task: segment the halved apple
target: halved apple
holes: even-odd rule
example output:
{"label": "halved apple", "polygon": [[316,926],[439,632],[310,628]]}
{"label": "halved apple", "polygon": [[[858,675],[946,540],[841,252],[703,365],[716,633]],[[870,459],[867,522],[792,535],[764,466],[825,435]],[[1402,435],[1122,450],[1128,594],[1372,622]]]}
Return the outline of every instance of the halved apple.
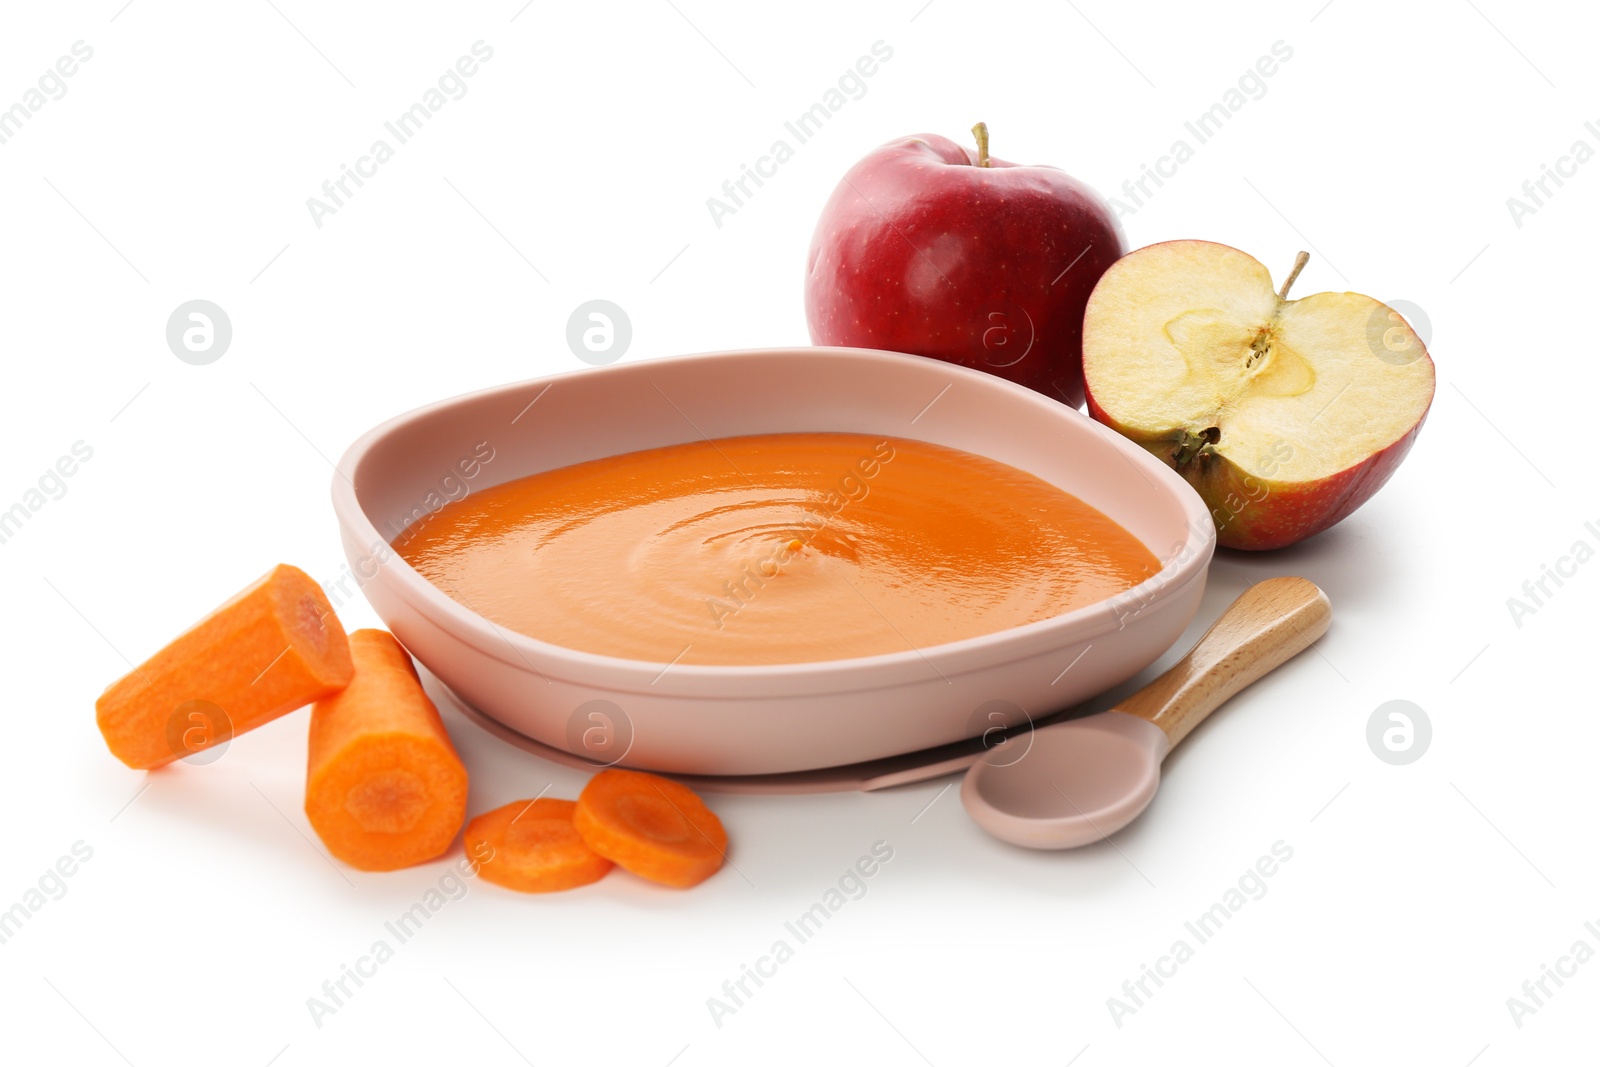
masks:
{"label": "halved apple", "polygon": [[1261,550],[1289,545],[1326,529],[1350,514],[1384,484],[1409,450],[1432,402],[1435,370],[1423,343],[1399,313],[1364,294],[1326,292],[1291,301],[1286,294],[1307,259],[1303,252],[1282,288],[1275,292],[1268,270],[1254,258],[1225,244],[1183,239],[1137,249],[1108,268],[1086,307],[1083,338],[1084,377],[1090,415],[1162,458],[1195,487],[1212,511],[1221,546]]}

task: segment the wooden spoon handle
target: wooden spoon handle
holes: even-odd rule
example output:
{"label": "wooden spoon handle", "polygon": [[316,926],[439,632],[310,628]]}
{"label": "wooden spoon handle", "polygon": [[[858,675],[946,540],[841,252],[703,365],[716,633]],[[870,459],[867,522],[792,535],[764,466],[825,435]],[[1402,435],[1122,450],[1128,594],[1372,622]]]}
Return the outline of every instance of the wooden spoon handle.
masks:
{"label": "wooden spoon handle", "polygon": [[1188,654],[1160,677],[1113,709],[1150,721],[1166,733],[1172,748],[1227,699],[1311,645],[1328,629],[1332,611],[1326,595],[1311,581],[1298,577],[1279,577],[1260,582],[1247,589],[1219,618]]}

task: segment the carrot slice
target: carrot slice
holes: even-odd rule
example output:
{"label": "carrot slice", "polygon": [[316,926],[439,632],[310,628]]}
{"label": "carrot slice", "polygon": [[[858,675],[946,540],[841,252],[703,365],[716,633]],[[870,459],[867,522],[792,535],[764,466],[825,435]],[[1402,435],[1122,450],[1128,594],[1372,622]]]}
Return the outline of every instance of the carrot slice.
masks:
{"label": "carrot slice", "polygon": [[151,769],[214,746],[339,689],[351,679],[352,663],[345,633],[320,586],[298,568],[280,564],[105,690],[96,703],[97,722],[110,751],[131,768]]}
{"label": "carrot slice", "polygon": [[485,880],[510,889],[531,893],[565,890],[597,881],[612,869],[613,863],[595,853],[583,842],[572,823],[576,803],[563,799],[542,798],[515,802],[473,818],[465,830],[464,841],[468,856],[481,857],[479,873]]}
{"label": "carrot slice", "polygon": [[397,870],[438,857],[450,846],[465,817],[468,777],[436,709],[423,690],[409,655],[388,632],[367,628],[350,634],[349,644],[356,671],[348,687],[315,703],[311,719],[305,804],[308,819],[332,854],[360,870]]}
{"label": "carrot slice", "polygon": [[724,861],[728,839],[720,820],[691,789],[675,781],[648,773],[611,768],[596,774],[579,794],[573,823],[586,844],[595,852],[631,872],[652,881],[680,888],[696,885],[718,871]]}

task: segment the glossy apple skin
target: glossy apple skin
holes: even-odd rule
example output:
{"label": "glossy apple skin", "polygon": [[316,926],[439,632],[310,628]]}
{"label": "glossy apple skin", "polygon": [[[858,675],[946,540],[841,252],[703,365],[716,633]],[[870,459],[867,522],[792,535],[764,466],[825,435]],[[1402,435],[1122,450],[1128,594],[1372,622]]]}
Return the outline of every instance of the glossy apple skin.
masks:
{"label": "glossy apple skin", "polygon": [[1093,191],[1055,167],[1020,166],[991,158],[989,167],[976,166],[976,152],[938,135],[925,134],[892,141],[869,153],[848,172],[827,202],[814,234],[807,263],[805,302],[810,337],[815,344],[873,348],[919,354],[996,374],[1076,407],[1082,403],[1082,322],[1087,300],[1103,272],[1125,252],[1122,233],[1109,209]]}
{"label": "glossy apple skin", "polygon": [[1385,484],[1409,452],[1427,416],[1431,403],[1407,433],[1384,449],[1339,472],[1322,479],[1305,482],[1285,482],[1249,473],[1223,456],[1201,454],[1180,468],[1175,461],[1176,443],[1144,440],[1124,429],[1094,402],[1092,391],[1087,394],[1088,412],[1093,418],[1129,437],[1175,469],[1202,496],[1217,526],[1217,542],[1220,547],[1247,550],[1267,550],[1289,546],[1328,529],[1351,514]]}

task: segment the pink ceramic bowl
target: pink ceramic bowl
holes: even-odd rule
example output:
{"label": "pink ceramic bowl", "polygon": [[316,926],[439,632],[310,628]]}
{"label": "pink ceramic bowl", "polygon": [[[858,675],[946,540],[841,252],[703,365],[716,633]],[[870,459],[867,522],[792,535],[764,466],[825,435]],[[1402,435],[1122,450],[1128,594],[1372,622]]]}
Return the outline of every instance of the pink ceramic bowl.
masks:
{"label": "pink ceramic bowl", "polygon": [[[982,734],[1002,720],[1015,726],[1015,708],[1033,719],[1071,705],[1127,679],[1155,660],[1182,632],[1198,608],[1216,535],[1199,496],[1153,456],[1077,411],[998,377],[920,357],[860,349],[790,348],[693,355],[582,370],[449,399],[392,419],[355,442],[341,460],[332,493],[347,556],[376,612],[419,661],[471,706],[534,740],[606,763],[687,774],[748,775],[831,767],[933,747]],[[764,666],[690,666],[629,660],[567,649],[497,627],[425,580],[389,547],[407,524],[466,492],[577,462],[708,437],[791,431],[844,431],[919,439],[994,458],[1034,474],[1102,510],[1145,543],[1164,567],[1125,595],[1053,618],[975,638],[910,651],[843,660]]]}

